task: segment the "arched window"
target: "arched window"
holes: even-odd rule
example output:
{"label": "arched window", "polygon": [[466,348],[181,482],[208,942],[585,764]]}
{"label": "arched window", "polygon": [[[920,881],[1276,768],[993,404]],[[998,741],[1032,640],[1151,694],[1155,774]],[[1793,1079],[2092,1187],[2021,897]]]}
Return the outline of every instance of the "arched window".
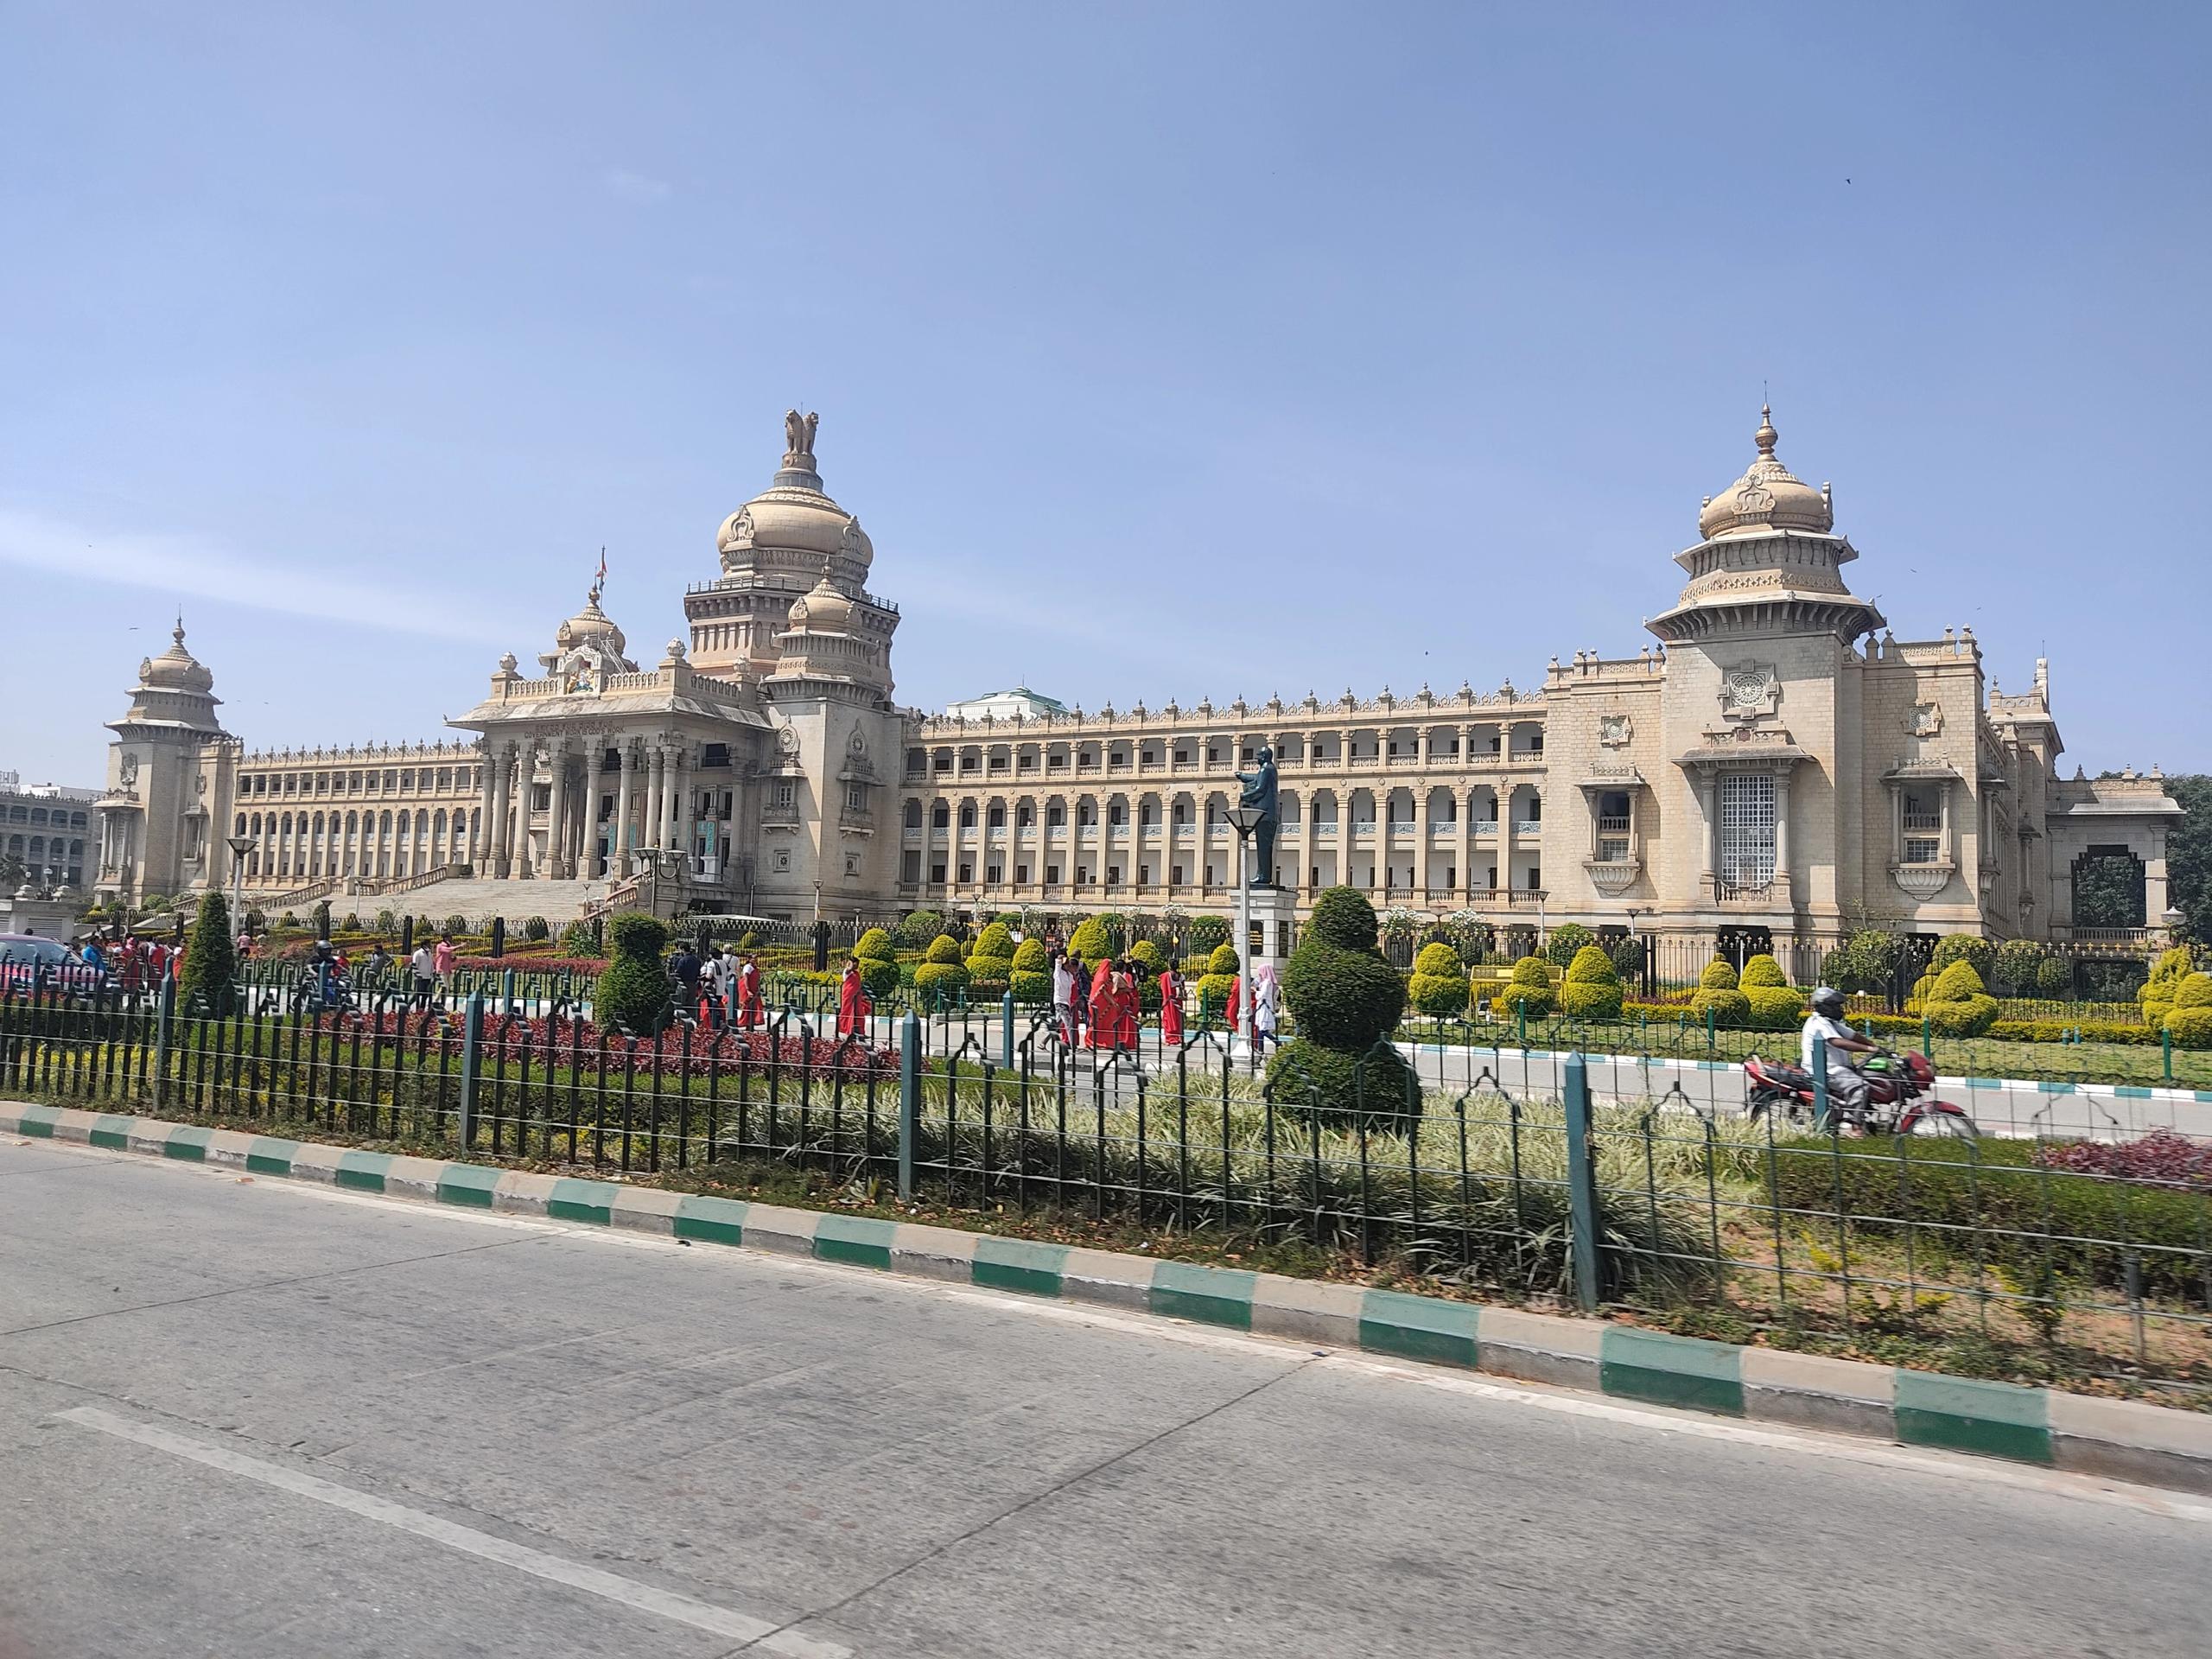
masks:
{"label": "arched window", "polygon": [[924,817],[922,803],[918,799],[910,798],[905,803],[903,810],[903,823],[905,828],[917,830],[922,828]]}
{"label": "arched window", "polygon": [[976,810],[973,802],[963,802],[959,812],[959,826],[963,829],[973,828],[976,823]]}

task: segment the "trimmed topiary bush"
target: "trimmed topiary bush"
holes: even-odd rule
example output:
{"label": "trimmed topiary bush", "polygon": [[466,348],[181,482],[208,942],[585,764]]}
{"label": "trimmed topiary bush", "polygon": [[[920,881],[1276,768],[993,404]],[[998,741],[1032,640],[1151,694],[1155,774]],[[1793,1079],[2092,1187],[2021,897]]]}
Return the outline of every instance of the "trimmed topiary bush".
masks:
{"label": "trimmed topiary bush", "polygon": [[1999,1010],[1996,999],[1985,995],[1980,976],[1961,954],[1937,974],[1922,1011],[1932,1033],[1950,1037],[1967,1037],[1983,1034],[1994,1024]]}
{"label": "trimmed topiary bush", "polygon": [[542,916],[531,916],[524,922],[523,931],[525,940],[531,942],[542,942],[550,938],[551,930],[548,919]]}
{"label": "trimmed topiary bush", "polygon": [[944,918],[940,913],[931,910],[923,909],[909,913],[901,922],[899,931],[901,942],[912,949],[924,949],[944,931]]}
{"label": "trimmed topiary bush", "polygon": [[882,999],[898,989],[901,976],[893,942],[887,930],[875,926],[866,931],[856,944],[853,953],[859,962],[863,987],[871,1001]]}
{"label": "trimmed topiary bush", "polygon": [[1505,988],[1493,1001],[1493,1012],[1501,1018],[1512,1018],[1523,1012],[1531,1019],[1545,1017],[1552,1012],[1557,998],[1543,957],[1527,956],[1516,962]]}
{"label": "trimmed topiary bush", "polygon": [[1408,987],[1410,1003],[1418,1013],[1434,1018],[1457,1018],[1466,1014],[1471,988],[1465,966],[1455,950],[1446,943],[1434,942],[1424,946],[1416,957]]}
{"label": "trimmed topiary bush", "polygon": [[1184,947],[1188,955],[1207,956],[1219,945],[1229,943],[1233,933],[1233,925],[1226,918],[1210,914],[1198,916],[1192,919],[1184,933]]}
{"label": "trimmed topiary bush", "polygon": [[1214,948],[1208,957],[1205,970],[1209,976],[1234,976],[1241,971],[1237,954],[1231,945],[1224,943]]}
{"label": "trimmed topiary bush", "polygon": [[1279,1050],[1270,1063],[1266,1087],[1269,1096],[1288,1109],[1309,1113],[1325,1124],[1390,1128],[1409,1108],[1418,1112],[1421,1091],[1411,1069],[1387,1040],[1405,1011],[1406,984],[1376,949],[1376,918],[1368,899],[1351,888],[1336,887],[1322,894],[1281,976],[1281,991],[1300,1036]]}
{"label": "trimmed topiary bush", "polygon": [[1041,940],[1033,938],[1026,939],[1014,951],[1008,979],[1009,987],[1019,1002],[1033,1005],[1048,1005],[1051,1000],[1052,981],[1050,953]]}
{"label": "trimmed topiary bush", "polygon": [[1930,969],[1939,975],[1954,963],[1963,962],[1972,968],[1979,982],[1985,985],[1994,969],[1995,947],[1987,940],[1971,934],[1949,934],[1939,939],[1930,958]]}
{"label": "trimmed topiary bush", "polygon": [[1788,1030],[1802,1024],[1806,1010],[1805,998],[1789,986],[1778,963],[1771,955],[1758,954],[1748,959],[1738,980],[1738,987],[1747,1001],[1751,1024],[1763,1029]]}
{"label": "trimmed topiary bush", "polygon": [[1009,928],[1003,922],[994,921],[985,927],[977,937],[969,953],[971,957],[1011,959],[1015,949]]}
{"label": "trimmed topiary bush", "polygon": [[896,948],[888,931],[878,926],[866,929],[853,949],[855,956],[863,960],[880,959],[896,961]]}
{"label": "trimmed topiary bush", "polygon": [[399,922],[394,912],[387,908],[377,912],[372,921],[373,929],[379,934],[387,935],[396,934],[399,930]]}
{"label": "trimmed topiary bush", "polygon": [[925,1010],[953,1004],[968,991],[970,982],[969,968],[958,959],[956,948],[950,961],[938,959],[933,955],[915,970],[914,983],[917,1000]]}
{"label": "trimmed topiary bush", "polygon": [[2138,995],[2145,1023],[2155,1030],[2163,1027],[2181,983],[2194,969],[2193,957],[2187,947],[2176,946],[2161,954]]}
{"label": "trimmed topiary bush", "polygon": [[1700,974],[1700,988],[1691,998],[1692,1009],[1700,1014],[1710,1013],[1716,1026],[1742,1027],[1749,1023],[1751,1013],[1751,999],[1738,988],[1738,976],[1732,965],[1717,956]]}
{"label": "trimmed topiary bush", "polygon": [[1088,968],[1095,968],[1097,963],[1107,958],[1112,951],[1111,939],[1106,924],[1100,917],[1090,917],[1083,921],[1076,929],[1069,942],[1068,953],[1079,960]]}
{"label": "trimmed topiary bush", "polygon": [[939,935],[930,943],[925,951],[924,959],[925,965],[958,965],[963,959],[958,941],[949,933]]}
{"label": "trimmed topiary bush", "polygon": [[1605,1020],[1618,1019],[1623,1007],[1623,990],[1612,957],[1594,942],[1579,950],[1567,969],[1560,993],[1560,1011],[1572,1018]]}
{"label": "trimmed topiary bush", "polygon": [[2164,1015],[2164,1028],[2177,1046],[2192,1049],[2212,1048],[2212,974],[2195,970],[2179,982],[2169,1012]]}
{"label": "trimmed topiary bush", "polygon": [[658,918],[645,912],[616,913],[607,925],[613,957],[598,977],[593,1002],[598,1023],[638,1036],[657,1036],[673,1016],[671,987],[660,957],[668,939],[668,928]]}

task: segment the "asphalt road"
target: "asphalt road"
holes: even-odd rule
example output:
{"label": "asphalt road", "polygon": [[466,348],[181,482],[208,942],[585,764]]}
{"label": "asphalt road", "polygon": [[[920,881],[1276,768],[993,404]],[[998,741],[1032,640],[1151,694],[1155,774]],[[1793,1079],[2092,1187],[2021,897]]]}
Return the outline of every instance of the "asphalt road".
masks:
{"label": "asphalt road", "polygon": [[131,1156],[0,1143],[0,1651],[10,1659],[518,1655],[1142,1656],[2200,1656],[2212,1649],[2212,1506],[2002,1465],[1655,1411],[1073,1307],[749,1254],[429,1209]]}

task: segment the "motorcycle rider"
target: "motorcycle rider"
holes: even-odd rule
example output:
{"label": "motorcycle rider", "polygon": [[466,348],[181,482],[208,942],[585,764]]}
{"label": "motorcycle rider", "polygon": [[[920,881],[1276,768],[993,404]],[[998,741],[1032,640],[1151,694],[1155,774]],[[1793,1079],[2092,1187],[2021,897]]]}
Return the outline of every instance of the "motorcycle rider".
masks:
{"label": "motorcycle rider", "polygon": [[1869,1086],[1868,1080],[1841,1055],[1874,1051],[1878,1046],[1855,1032],[1843,1019],[1846,1003],[1842,992],[1823,985],[1811,993],[1809,1014],[1803,1026],[1801,1041],[1801,1065],[1808,1076],[1815,1071],[1816,1039],[1826,1039],[1828,1092],[1832,1109],[1855,1125],[1864,1125]]}

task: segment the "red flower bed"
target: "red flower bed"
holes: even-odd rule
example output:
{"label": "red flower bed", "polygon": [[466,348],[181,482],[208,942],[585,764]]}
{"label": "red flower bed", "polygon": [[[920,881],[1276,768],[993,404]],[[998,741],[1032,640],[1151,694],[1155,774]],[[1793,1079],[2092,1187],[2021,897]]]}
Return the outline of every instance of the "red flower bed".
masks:
{"label": "red flower bed", "polygon": [[2135,1141],[2112,1142],[2089,1141],[2048,1144],[2037,1148],[2036,1162],[2043,1167],[2107,1175],[2132,1180],[2212,1191],[2212,1144],[2201,1143],[2174,1131],[2161,1128]]}

